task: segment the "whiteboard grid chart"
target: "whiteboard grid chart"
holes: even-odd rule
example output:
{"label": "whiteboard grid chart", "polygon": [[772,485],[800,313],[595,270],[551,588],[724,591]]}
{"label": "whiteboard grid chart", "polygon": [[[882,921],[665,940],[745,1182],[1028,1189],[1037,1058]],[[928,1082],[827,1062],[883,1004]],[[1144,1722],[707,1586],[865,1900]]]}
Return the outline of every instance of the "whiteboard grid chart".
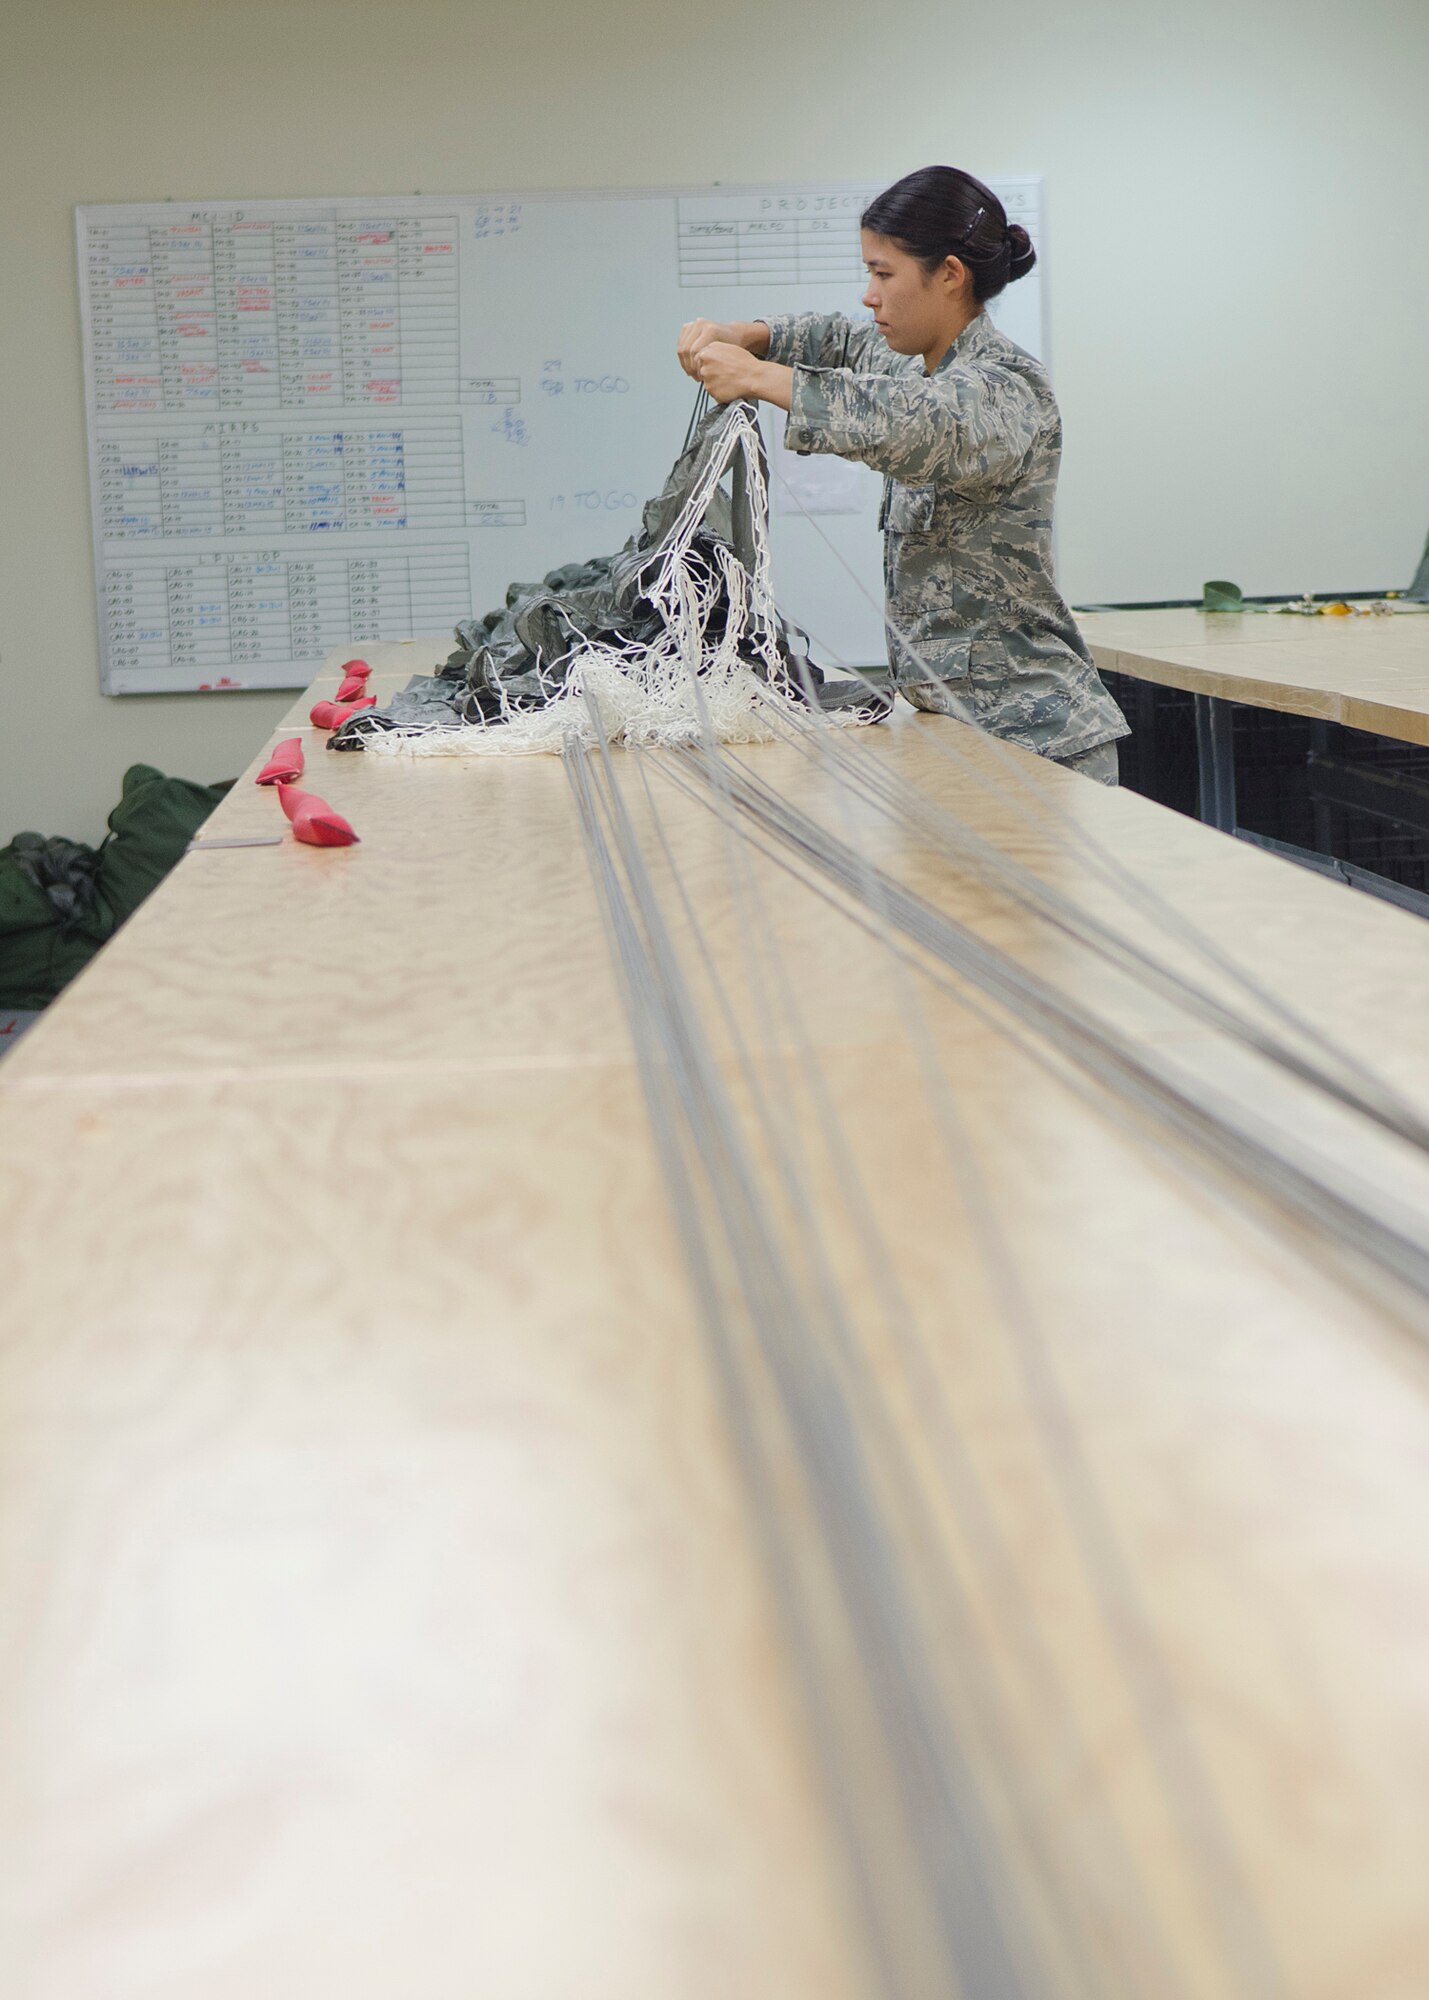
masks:
{"label": "whiteboard grid chart", "polygon": [[[77,212],[102,684],[110,694],[304,685],[327,650],[437,631],[503,602],[507,586],[567,562],[615,552],[638,526],[640,505],[661,486],[684,435],[694,389],[673,358],[678,327],[688,318],[745,319],[796,311],[861,313],[858,215],[879,188],[873,183],[590,193],[85,206]],[[821,480],[782,447],[772,426],[775,586],[783,610],[810,631],[823,664],[875,665],[883,659],[876,477],[854,465]],[[990,182],[1038,246],[1039,269],[994,304],[994,317],[1021,345],[1045,355],[1041,181]]]}

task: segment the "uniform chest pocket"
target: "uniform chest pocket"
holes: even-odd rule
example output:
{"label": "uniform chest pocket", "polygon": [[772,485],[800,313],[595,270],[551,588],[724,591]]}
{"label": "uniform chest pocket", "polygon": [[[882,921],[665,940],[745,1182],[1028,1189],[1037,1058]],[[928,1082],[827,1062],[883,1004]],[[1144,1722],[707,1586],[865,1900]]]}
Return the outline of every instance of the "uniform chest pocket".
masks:
{"label": "uniform chest pocket", "polygon": [[886,480],[879,516],[879,528],[898,534],[930,533],[934,525],[935,507],[935,488],[931,486],[908,486],[892,480]]}

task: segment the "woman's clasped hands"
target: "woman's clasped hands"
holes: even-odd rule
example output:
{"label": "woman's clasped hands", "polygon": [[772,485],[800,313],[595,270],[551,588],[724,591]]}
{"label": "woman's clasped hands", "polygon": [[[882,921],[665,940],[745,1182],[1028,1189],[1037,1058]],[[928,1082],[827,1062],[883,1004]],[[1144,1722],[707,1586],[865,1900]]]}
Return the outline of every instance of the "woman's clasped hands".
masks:
{"label": "woman's clasped hands", "polygon": [[762,393],[768,366],[742,343],[740,327],[699,319],[685,324],[680,333],[677,351],[681,366],[688,375],[701,382],[715,401],[722,404],[743,398],[755,398]]}

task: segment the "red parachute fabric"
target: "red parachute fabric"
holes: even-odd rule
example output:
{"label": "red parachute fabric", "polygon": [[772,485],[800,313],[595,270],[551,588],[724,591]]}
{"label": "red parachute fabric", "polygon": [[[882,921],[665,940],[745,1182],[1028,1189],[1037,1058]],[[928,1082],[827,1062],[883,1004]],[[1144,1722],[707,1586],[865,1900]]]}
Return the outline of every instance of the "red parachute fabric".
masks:
{"label": "red parachute fabric", "polygon": [[276,746],[269,760],[255,780],[258,785],[289,784],[303,774],[305,763],[301,740],[295,737],[285,740]]}
{"label": "red parachute fabric", "polygon": [[369,696],[364,699],[339,705],[331,700],[319,700],[310,711],[310,720],[315,727],[326,730],[335,730],[348,720],[353,714],[376,705],[376,696]]}
{"label": "red parachute fabric", "polygon": [[359,658],[355,658],[344,663],[341,671],[344,677],[336,698],[340,702],[356,699],[362,694],[366,683],[373,670],[369,663]]}
{"label": "red parachute fabric", "polygon": [[280,785],[278,795],[284,812],[292,824],[295,838],[305,843],[320,846],[343,846],[357,843],[359,838],[349,822],[318,796],[301,790],[295,785]]}

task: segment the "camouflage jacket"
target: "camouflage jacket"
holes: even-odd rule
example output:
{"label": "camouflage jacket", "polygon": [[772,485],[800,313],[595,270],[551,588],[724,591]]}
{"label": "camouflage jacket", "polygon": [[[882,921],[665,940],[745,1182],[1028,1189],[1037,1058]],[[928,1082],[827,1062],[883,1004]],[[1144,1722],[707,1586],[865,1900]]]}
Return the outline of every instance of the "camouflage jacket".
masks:
{"label": "camouflage jacket", "polygon": [[770,318],[769,359],[794,367],[793,393],[785,443],[799,453],[828,452],[861,460],[886,476],[879,524],[885,531],[886,614],[892,676],[899,683],[942,681],[940,708],[1043,755],[1066,758],[1130,733],[1098,675],[1052,573],[1052,513],[1061,446],[1061,420],[1045,370],[981,314],[965,328],[930,376],[919,357],[894,354],[873,324],[810,314]]}

